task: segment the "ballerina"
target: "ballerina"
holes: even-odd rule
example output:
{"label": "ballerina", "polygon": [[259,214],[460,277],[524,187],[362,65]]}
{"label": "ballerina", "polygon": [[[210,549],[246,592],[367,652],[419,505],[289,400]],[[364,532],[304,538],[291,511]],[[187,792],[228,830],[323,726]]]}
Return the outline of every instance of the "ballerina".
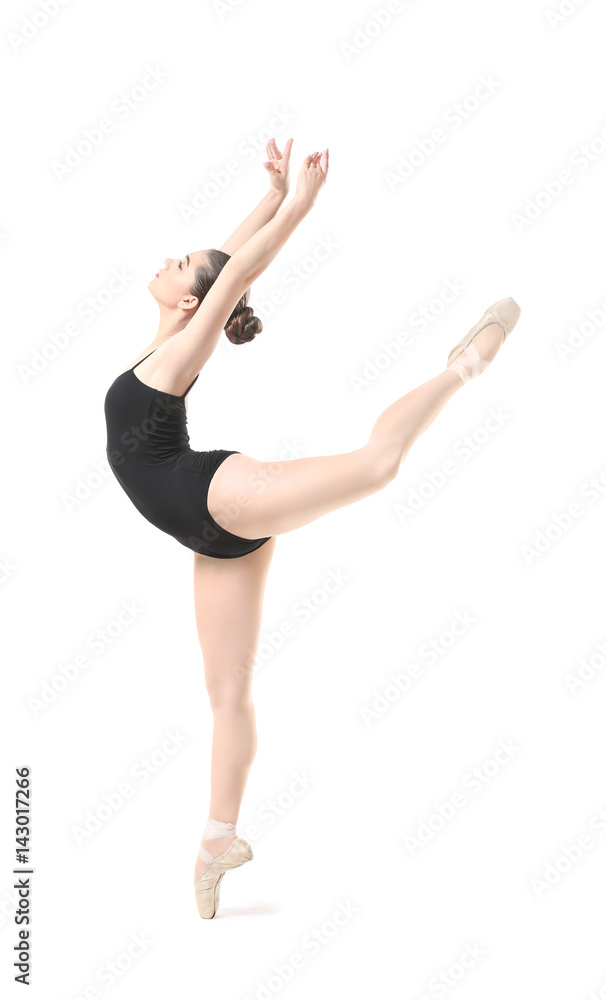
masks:
{"label": "ballerina", "polygon": [[211,919],[217,912],[222,875],[252,859],[251,847],[235,828],[258,740],[251,691],[255,652],[259,641],[265,584],[278,535],[299,528],[335,510],[368,497],[392,483],[411,447],[463,385],[486,369],[517,322],[521,311],[511,297],[492,305],[450,353],[445,370],[392,403],[378,417],[365,444],[347,453],[286,460],[276,477],[270,463],[233,450],[193,451],[187,428],[187,395],[216,348],[223,330],[234,344],[250,342],[263,328],[248,304],[251,288],[312,209],[328,175],[329,150],[304,157],[293,198],[285,205],[292,140],[287,140],[283,155],[272,139],[267,148],[270,192],[221,248],[188,253],[181,259],[169,259],[148,286],[161,311],[157,334],[135,363],[116,377],[105,397],[108,461],[118,481],[139,511],[152,523],[194,552],[194,594],[196,623],[204,664],[205,682],[213,714],[210,808],[194,871],[194,888],[200,916]]}

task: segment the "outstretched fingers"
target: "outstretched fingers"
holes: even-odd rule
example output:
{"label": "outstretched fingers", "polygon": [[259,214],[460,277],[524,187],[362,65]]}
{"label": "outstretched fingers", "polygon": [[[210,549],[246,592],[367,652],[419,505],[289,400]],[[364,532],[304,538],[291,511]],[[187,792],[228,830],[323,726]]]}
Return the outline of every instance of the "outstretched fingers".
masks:
{"label": "outstretched fingers", "polygon": [[284,152],[281,153],[273,136],[266,144],[266,152],[268,159],[282,161],[282,166],[287,166],[289,162],[293,141],[292,137],[288,139],[284,147]]}
{"label": "outstretched fingers", "polygon": [[[290,157],[293,142],[293,138],[289,138],[286,143],[284,147],[284,151],[281,155],[285,165],[288,165]],[[276,145],[275,140],[274,141],[274,145]]]}
{"label": "outstretched fingers", "polygon": [[309,155],[309,165],[322,171],[325,176],[327,172],[329,164],[329,149],[327,148],[321,152],[315,152]]}

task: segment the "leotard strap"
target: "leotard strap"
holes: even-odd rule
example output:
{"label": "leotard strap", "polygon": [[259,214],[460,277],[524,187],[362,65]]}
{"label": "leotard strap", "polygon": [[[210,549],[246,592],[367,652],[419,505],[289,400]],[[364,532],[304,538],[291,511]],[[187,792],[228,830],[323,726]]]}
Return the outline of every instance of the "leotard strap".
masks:
{"label": "leotard strap", "polygon": [[[184,398],[189,392],[195,383],[199,376],[199,372],[187,389],[180,398]],[[133,366],[132,370],[133,370],[155,351],[155,349],[147,355]]]}
{"label": "leotard strap", "polygon": [[154,353],[156,349],[155,349],[147,355],[145,357],[135,364],[131,370],[133,370],[148,357],[153,353]]}

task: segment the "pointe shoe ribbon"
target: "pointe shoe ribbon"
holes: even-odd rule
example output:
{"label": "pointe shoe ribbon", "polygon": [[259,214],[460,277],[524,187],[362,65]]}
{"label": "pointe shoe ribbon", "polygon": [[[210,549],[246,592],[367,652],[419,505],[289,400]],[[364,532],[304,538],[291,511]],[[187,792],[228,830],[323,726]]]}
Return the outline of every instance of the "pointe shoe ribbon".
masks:
{"label": "pointe shoe ribbon", "polygon": [[467,382],[480,374],[489,366],[490,362],[482,358],[473,343],[470,343],[464,351],[458,356],[458,360],[451,362],[448,366],[449,370],[455,371],[460,377],[463,383]]}
{"label": "pointe shoe ribbon", "polygon": [[213,918],[219,906],[220,883],[225,873],[253,859],[253,854],[250,844],[243,838],[237,837],[229,849],[210,862],[207,868],[194,882],[194,887],[198,911],[202,918]]}

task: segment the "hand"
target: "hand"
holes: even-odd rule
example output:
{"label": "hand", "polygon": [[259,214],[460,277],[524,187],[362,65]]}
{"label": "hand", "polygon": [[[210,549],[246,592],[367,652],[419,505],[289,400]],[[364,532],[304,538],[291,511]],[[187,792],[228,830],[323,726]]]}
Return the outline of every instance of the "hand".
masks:
{"label": "hand", "polygon": [[313,204],[321,187],[325,184],[329,163],[329,150],[325,149],[322,153],[309,154],[304,160],[297,180],[296,197],[300,199],[307,204]]}
{"label": "hand", "polygon": [[266,144],[266,152],[269,159],[263,164],[269,175],[270,183],[271,187],[285,196],[289,188],[289,166],[290,156],[293,140],[292,138],[288,139],[285,145],[283,155],[278,148],[275,139],[273,138]]}

